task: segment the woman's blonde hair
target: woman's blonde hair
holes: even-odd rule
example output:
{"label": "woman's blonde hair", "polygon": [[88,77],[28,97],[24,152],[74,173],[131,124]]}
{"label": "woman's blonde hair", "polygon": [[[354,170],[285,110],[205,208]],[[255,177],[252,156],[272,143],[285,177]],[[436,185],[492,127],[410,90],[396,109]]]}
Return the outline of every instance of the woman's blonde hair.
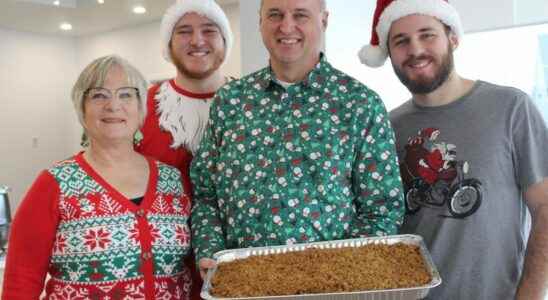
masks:
{"label": "woman's blonde hair", "polygon": [[[117,55],[108,55],[96,59],[84,68],[73,87],[71,95],[72,101],[80,123],[84,126],[84,106],[85,94],[90,88],[101,87],[105,82],[108,72],[115,66],[120,67],[126,75],[129,85],[138,89],[139,112],[140,110],[139,121],[140,126],[143,124],[146,113],[147,91],[148,83],[142,74],[126,60]],[[82,139],[83,144],[86,141],[85,132]]]}

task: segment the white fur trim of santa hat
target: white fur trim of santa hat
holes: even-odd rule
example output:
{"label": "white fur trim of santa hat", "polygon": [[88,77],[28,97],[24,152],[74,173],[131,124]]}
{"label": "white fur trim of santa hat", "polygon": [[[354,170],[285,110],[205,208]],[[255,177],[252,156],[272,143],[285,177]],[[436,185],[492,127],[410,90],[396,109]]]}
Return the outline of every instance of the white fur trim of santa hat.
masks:
{"label": "white fur trim of santa hat", "polygon": [[[378,19],[376,28],[373,34],[377,35],[376,39],[372,36],[372,42],[368,45],[366,45],[359,51],[358,55],[362,63],[371,67],[379,67],[383,65],[388,56],[387,41],[391,26],[393,22],[403,17],[414,14],[420,14],[435,17],[443,23],[450,27],[460,40],[463,35],[463,30],[460,18],[456,9],[445,0],[394,0],[385,7]],[[379,1],[381,4],[383,1]],[[376,42],[378,39],[378,45]]]}
{"label": "white fur trim of santa hat", "polygon": [[169,62],[172,62],[170,51],[170,43],[172,36],[173,30],[178,21],[187,13],[194,12],[206,17],[216,24],[219,27],[225,43],[225,55],[223,60],[223,64],[229,55],[233,44],[233,35],[227,16],[219,5],[213,0],[177,0],[172,6],[167,9],[163,17],[160,28],[161,32],[163,57]]}

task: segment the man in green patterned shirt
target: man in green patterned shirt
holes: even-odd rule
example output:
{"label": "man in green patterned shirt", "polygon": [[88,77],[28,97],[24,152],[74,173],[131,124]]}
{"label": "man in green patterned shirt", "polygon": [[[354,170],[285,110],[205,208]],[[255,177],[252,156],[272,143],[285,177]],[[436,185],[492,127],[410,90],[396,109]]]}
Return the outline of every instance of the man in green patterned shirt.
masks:
{"label": "man in green patterned shirt", "polygon": [[194,192],[192,219],[193,246],[202,271],[213,266],[212,255],[219,250],[234,248],[253,247],[396,234],[404,215],[403,192],[394,144],[394,135],[384,106],[377,94],[359,82],[331,66],[321,52],[322,39],[327,25],[328,14],[323,0],[303,0],[287,1],[265,0],[261,3],[260,28],[264,43],[270,54],[270,66],[226,85],[218,90],[210,112],[209,124],[191,169]]}

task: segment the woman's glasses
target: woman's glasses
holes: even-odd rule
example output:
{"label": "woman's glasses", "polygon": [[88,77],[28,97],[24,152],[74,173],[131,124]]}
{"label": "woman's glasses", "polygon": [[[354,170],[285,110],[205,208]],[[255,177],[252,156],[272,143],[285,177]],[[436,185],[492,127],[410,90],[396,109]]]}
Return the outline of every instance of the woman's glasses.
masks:
{"label": "woman's glasses", "polygon": [[101,87],[94,87],[89,89],[85,92],[85,96],[90,101],[98,103],[103,103],[116,97],[118,99],[123,102],[130,102],[139,97],[139,90],[134,87],[121,87],[115,90],[112,90]]}

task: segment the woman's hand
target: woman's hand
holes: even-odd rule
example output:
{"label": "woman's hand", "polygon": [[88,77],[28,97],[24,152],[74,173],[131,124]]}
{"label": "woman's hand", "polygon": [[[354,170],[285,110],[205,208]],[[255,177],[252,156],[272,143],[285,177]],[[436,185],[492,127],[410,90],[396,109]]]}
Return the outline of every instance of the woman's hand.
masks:
{"label": "woman's hand", "polygon": [[202,280],[205,280],[208,270],[215,267],[216,265],[216,261],[212,259],[208,258],[201,258],[199,262],[199,266],[200,274],[202,278]]}

